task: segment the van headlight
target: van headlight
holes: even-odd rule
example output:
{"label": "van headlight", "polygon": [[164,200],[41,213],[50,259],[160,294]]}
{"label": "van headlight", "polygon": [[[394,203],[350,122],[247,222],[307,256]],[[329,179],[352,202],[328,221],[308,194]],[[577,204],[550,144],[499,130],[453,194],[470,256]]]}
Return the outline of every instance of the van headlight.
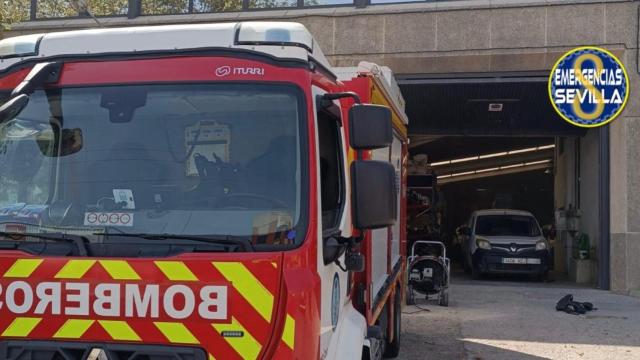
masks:
{"label": "van headlight", "polygon": [[490,243],[487,239],[478,237],[477,239],[476,237],[476,243],[478,247],[479,248],[487,250],[489,250],[491,249],[491,245]]}
{"label": "van headlight", "polygon": [[545,250],[549,247],[548,246],[546,242],[547,241],[541,240],[536,243],[536,245],[535,249],[538,250]]}

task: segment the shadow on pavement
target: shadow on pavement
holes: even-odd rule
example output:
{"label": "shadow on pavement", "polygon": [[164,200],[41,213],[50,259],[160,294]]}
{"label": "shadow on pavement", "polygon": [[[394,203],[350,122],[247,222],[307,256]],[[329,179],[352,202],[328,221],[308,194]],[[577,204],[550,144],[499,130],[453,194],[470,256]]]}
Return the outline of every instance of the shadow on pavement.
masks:
{"label": "shadow on pavement", "polygon": [[[544,359],[541,357],[533,356],[520,352],[463,340],[460,324],[457,320],[456,302],[452,302],[453,307],[442,307],[437,305],[437,301],[428,301],[421,298],[416,300],[416,306],[406,306],[403,311],[402,346],[398,360],[457,360],[514,359],[533,360]],[[491,354],[491,357],[483,357],[483,354]]]}

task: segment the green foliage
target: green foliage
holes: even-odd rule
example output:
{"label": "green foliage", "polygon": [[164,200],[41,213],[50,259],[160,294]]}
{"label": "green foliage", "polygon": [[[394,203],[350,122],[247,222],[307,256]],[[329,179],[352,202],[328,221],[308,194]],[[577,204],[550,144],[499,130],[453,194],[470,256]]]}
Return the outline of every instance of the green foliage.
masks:
{"label": "green foliage", "polygon": [[128,8],[128,0],[38,0],[37,14],[37,18],[56,18],[86,16],[90,13],[95,16],[103,16],[126,15]]}
{"label": "green foliage", "polygon": [[[128,10],[128,0],[38,0],[36,17],[40,19],[74,17],[91,15],[96,16],[119,16],[126,15]],[[29,19],[31,0],[0,0],[0,33],[4,30],[8,30],[12,24]],[[188,0],[142,0],[142,14],[180,14],[189,12]],[[235,11],[242,11],[243,0],[193,0],[193,11],[197,13]],[[298,0],[248,0],[249,9],[288,7],[295,7]],[[317,5],[319,0],[305,0],[305,5],[310,6]]]}
{"label": "green foliage", "polygon": [[238,11],[242,10],[242,0],[203,0],[199,1],[194,1],[194,12],[215,12],[234,11]]}
{"label": "green foliage", "polygon": [[179,14],[188,12],[188,0],[142,0],[142,14]]}
{"label": "green foliage", "polygon": [[29,18],[30,0],[0,0],[0,33],[4,30],[8,30],[12,24],[18,22],[26,20]]}
{"label": "green foliage", "polygon": [[89,0],[87,1],[89,11],[95,16],[109,16],[126,15],[128,10],[128,0]]}
{"label": "green foliage", "polygon": [[52,18],[69,17],[78,16],[78,11],[73,8],[70,1],[60,0],[39,0],[36,13],[37,18]]}

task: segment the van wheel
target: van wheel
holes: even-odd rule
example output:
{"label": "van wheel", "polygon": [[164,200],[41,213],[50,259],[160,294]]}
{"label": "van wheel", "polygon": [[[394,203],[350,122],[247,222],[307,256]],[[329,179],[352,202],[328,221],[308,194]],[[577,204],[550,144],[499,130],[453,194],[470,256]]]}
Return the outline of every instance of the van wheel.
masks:
{"label": "van wheel", "polygon": [[449,301],[448,290],[445,289],[441,291],[439,298],[439,305],[442,306],[447,307],[449,303]]}
{"label": "van wheel", "polygon": [[470,275],[472,270],[471,269],[471,268],[466,260],[463,260],[463,266],[464,272],[468,275]]}
{"label": "van wheel", "polygon": [[395,293],[394,300],[393,315],[394,319],[393,324],[394,334],[394,338],[392,342],[387,342],[385,348],[384,357],[390,358],[394,358],[398,356],[400,351],[401,325],[401,303],[400,288],[398,288]]}
{"label": "van wheel", "polygon": [[408,285],[407,287],[406,302],[407,305],[414,305],[415,303],[414,294],[412,289],[412,285]]}
{"label": "van wheel", "polygon": [[473,280],[478,280],[481,278],[481,274],[479,269],[475,266],[471,265],[471,276]]}
{"label": "van wheel", "polygon": [[540,282],[546,282],[548,279],[548,271],[546,271],[542,273],[538,275],[537,274],[536,280]]}

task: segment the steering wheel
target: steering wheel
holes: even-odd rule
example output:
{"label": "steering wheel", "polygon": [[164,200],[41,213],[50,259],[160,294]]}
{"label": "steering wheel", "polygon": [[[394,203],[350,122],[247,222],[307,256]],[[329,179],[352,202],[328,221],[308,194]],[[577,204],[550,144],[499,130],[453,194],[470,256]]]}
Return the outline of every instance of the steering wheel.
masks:
{"label": "steering wheel", "polygon": [[233,198],[243,198],[256,199],[271,203],[271,204],[275,205],[279,208],[287,208],[288,206],[282,201],[278,199],[263,195],[259,194],[251,193],[230,193],[220,196],[224,198],[223,202]]}

